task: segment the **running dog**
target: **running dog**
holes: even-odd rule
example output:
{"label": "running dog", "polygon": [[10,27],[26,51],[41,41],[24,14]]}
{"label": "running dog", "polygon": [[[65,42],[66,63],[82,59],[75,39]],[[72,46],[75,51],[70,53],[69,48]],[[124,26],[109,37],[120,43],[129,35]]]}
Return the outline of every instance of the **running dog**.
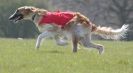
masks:
{"label": "running dog", "polygon": [[31,6],[22,6],[24,7],[19,7],[15,12],[15,13],[10,16],[9,19],[15,22],[17,22],[21,20],[30,20],[34,22],[35,24],[39,29],[42,33],[38,36],[36,43],[36,48],[39,48],[41,42],[43,38],[50,37],[54,37],[55,40],[58,45],[63,45],[63,46],[67,44],[63,37],[67,38],[71,37],[72,42],[73,46],[73,52],[77,52],[77,48],[78,44],[82,44],[85,47],[90,48],[96,48],[99,52],[99,54],[102,54],[104,51],[104,46],[100,45],[101,44],[96,44],[91,41],[91,34],[93,33],[98,34],[104,38],[107,39],[114,39],[116,40],[121,38],[124,37],[128,29],[128,25],[124,25],[119,29],[113,29],[110,27],[98,27],[94,24],[86,17],[80,13],[79,12],[75,12],[65,11],[67,12],[57,11],[53,12],[45,10],[45,9],[38,8]]}

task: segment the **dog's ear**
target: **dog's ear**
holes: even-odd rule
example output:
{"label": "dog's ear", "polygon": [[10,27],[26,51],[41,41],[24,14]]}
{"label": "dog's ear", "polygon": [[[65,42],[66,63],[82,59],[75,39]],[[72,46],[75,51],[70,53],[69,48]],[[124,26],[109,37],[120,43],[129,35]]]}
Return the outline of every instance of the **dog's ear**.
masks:
{"label": "dog's ear", "polygon": [[34,7],[30,8],[30,9],[33,13],[37,13],[37,8],[32,8]]}
{"label": "dog's ear", "polygon": [[47,11],[47,10],[36,8],[32,7],[34,8],[31,8],[31,11],[34,13],[36,13],[40,15],[45,15]]}

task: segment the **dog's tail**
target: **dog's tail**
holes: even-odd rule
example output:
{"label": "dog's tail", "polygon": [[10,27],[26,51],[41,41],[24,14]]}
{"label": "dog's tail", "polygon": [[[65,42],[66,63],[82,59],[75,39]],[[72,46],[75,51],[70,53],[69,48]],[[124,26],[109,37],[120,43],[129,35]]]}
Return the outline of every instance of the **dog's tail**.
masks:
{"label": "dog's tail", "polygon": [[[128,30],[129,25],[127,24],[128,25],[124,24],[120,29],[113,29],[109,27],[99,27],[101,26],[97,27],[95,25],[95,29],[96,28],[93,32],[100,35],[101,36],[106,39],[112,39],[117,40],[121,38],[125,38],[127,30]],[[93,26],[92,27],[93,29]]]}

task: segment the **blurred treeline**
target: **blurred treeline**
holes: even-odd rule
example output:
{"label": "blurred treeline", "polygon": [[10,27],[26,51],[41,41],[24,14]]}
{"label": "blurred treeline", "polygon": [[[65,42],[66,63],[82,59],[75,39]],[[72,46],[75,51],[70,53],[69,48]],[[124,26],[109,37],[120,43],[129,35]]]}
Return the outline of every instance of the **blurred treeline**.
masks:
{"label": "blurred treeline", "polygon": [[133,40],[133,4],[133,0],[0,0],[0,37],[15,38],[32,38],[36,37],[39,33],[39,32],[35,25],[30,21],[22,21],[16,24],[12,22],[9,21],[8,18],[16,9],[17,8],[21,6],[33,6],[47,9],[48,10],[54,11],[59,10],[65,10],[76,11],[80,12],[90,18],[91,21],[97,25],[106,26],[110,26],[114,28],[119,28],[124,24],[129,24],[130,26],[127,36],[126,40]]}

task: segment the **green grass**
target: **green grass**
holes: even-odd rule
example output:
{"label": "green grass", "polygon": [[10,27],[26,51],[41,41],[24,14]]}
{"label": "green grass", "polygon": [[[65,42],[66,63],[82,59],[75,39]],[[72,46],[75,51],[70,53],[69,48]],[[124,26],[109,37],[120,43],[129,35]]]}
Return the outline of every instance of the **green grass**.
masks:
{"label": "green grass", "polygon": [[39,50],[35,50],[35,40],[30,39],[28,40],[7,39],[0,39],[0,73],[133,73],[133,42],[127,42],[121,41],[123,42],[105,41],[94,41],[97,43],[101,44],[105,46],[105,52],[103,55],[99,55],[97,50],[93,49],[90,50],[84,49],[80,46],[83,49],[79,49],[77,53],[72,53],[71,46],[71,45],[64,47],[57,46],[53,41],[47,40],[44,42],[43,43]]}

